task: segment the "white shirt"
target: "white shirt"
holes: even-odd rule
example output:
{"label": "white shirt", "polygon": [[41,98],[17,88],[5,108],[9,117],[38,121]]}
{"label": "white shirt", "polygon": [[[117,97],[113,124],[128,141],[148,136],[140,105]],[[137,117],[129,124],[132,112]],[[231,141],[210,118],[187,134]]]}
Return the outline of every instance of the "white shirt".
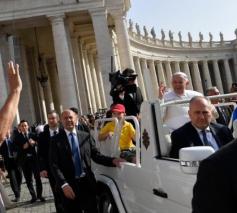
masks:
{"label": "white shirt", "polygon": [[[165,125],[172,131],[182,126],[186,123],[190,121],[190,119],[188,113],[189,107],[189,103],[186,103],[184,104],[171,105],[166,107],[165,107],[164,111],[163,120]],[[177,100],[190,100],[192,97],[197,96],[202,96],[204,95],[196,91],[189,90],[185,90],[184,95],[179,96],[173,91],[168,92],[164,94],[164,102],[167,102]]]}
{"label": "white shirt", "polygon": [[58,128],[54,129],[50,129],[49,127],[50,137],[53,137],[54,135],[55,130],[58,134],[59,131]]}

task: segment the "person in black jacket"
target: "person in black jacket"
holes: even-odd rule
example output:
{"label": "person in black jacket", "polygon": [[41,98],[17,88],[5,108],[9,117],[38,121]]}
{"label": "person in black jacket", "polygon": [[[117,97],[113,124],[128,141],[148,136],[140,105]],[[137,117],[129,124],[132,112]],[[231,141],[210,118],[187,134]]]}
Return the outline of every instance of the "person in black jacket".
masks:
{"label": "person in black jacket", "polygon": [[[33,203],[39,198],[42,202],[46,200],[42,197],[42,183],[40,177],[38,161],[36,151],[37,140],[37,136],[33,133],[29,131],[29,126],[27,121],[25,120],[21,120],[20,123],[20,127],[21,133],[17,135],[14,139],[14,143],[17,147],[17,161],[18,165],[22,167],[24,178],[25,176],[26,183],[32,198],[30,202]],[[36,182],[36,186],[37,196],[36,194],[33,185],[32,175],[34,175],[34,177]]]}
{"label": "person in black jacket", "polygon": [[40,172],[40,176],[44,178],[48,178],[49,180],[50,186],[52,190],[54,198],[55,205],[56,211],[58,213],[63,213],[63,206],[62,208],[59,192],[59,190],[57,189],[55,180],[51,172],[49,164],[49,150],[51,138],[55,135],[59,133],[59,128],[60,130],[59,123],[59,116],[56,111],[52,111],[47,114],[48,119],[48,124],[44,126],[44,131],[39,134],[38,147],[38,155]]}
{"label": "person in black jacket", "polygon": [[170,157],[175,158],[179,158],[179,151],[181,148],[193,146],[204,146],[202,145],[212,146],[216,151],[222,146],[233,140],[232,132],[226,126],[216,123],[212,123],[212,107],[208,99],[202,96],[195,96],[190,100],[189,111],[189,115],[191,122],[189,122],[172,132],[171,136],[172,144],[170,153]]}
{"label": "person in black jacket", "polygon": [[124,100],[124,104],[126,111],[126,115],[128,116],[132,115],[137,117],[138,118],[139,118],[141,105],[143,101],[143,97],[140,88],[136,85],[135,81],[136,81],[137,74],[135,74],[134,70],[128,68],[123,71],[122,75],[126,77],[128,82],[126,86],[125,87]]}
{"label": "person in black jacket", "polygon": [[96,201],[96,183],[94,175],[91,169],[91,158],[98,163],[107,166],[120,166],[120,159],[106,157],[99,153],[95,146],[95,142],[91,135],[86,132],[78,130],[75,127],[77,121],[77,117],[75,113],[68,109],[63,112],[61,116],[61,121],[63,125],[64,129],[59,131],[59,133],[53,137],[50,146],[49,158],[50,162],[50,167],[56,181],[57,186],[61,189],[61,193],[65,212],[70,213],[74,212],[81,213],[83,211],[86,213],[98,213]]}
{"label": "person in black jacket", "polygon": [[3,157],[4,159],[4,163],[10,180],[10,184],[13,192],[15,196],[15,199],[11,200],[14,202],[18,202],[20,198],[21,185],[22,181],[22,172],[21,168],[17,165],[16,159],[17,151],[16,147],[12,141],[11,137],[10,136],[10,132],[9,132],[6,139],[5,139],[0,147],[0,153]]}
{"label": "person in black jacket", "polygon": [[192,208],[192,213],[237,213],[237,207],[236,203],[237,197],[237,182],[236,184],[237,176],[237,171],[235,167],[237,160],[237,140],[235,139],[230,143],[225,146],[221,149],[206,159],[204,159],[201,163],[198,171],[197,178],[193,191]]}

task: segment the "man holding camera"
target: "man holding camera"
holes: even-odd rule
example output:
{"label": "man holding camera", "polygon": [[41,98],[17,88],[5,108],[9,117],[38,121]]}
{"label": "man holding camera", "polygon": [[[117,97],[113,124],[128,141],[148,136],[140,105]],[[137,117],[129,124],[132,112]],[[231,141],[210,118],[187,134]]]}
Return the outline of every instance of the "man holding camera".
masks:
{"label": "man holding camera", "polygon": [[132,69],[128,68],[123,71],[123,72],[119,77],[118,81],[112,89],[110,93],[113,99],[113,104],[123,104],[125,107],[127,116],[131,116],[131,115],[135,116],[139,119],[140,109],[141,105],[143,101],[143,97],[140,89],[135,83],[137,75]]}

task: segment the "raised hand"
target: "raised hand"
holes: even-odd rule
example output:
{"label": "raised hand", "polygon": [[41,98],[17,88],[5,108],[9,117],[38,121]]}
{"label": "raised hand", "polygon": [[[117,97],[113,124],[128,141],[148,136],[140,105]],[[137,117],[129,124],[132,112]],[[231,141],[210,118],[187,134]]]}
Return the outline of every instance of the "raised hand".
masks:
{"label": "raised hand", "polygon": [[10,93],[19,92],[22,90],[22,83],[19,73],[19,66],[17,63],[14,68],[14,64],[13,61],[10,61],[8,64],[8,79],[9,83]]}
{"label": "raised hand", "polygon": [[166,91],[166,87],[164,83],[162,81],[159,86],[159,99],[163,99],[165,91]]}

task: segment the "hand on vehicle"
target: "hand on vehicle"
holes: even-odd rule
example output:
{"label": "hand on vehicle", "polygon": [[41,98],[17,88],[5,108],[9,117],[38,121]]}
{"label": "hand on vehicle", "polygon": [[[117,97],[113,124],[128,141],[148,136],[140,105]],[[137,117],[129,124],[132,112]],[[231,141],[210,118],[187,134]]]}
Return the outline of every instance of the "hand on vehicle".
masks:
{"label": "hand on vehicle", "polygon": [[119,163],[123,162],[125,162],[127,161],[121,158],[114,158],[113,160],[113,164],[117,167],[121,168],[121,164]]}
{"label": "hand on vehicle", "polygon": [[44,170],[40,172],[40,176],[44,178],[47,178],[48,176],[48,174],[46,170]]}

